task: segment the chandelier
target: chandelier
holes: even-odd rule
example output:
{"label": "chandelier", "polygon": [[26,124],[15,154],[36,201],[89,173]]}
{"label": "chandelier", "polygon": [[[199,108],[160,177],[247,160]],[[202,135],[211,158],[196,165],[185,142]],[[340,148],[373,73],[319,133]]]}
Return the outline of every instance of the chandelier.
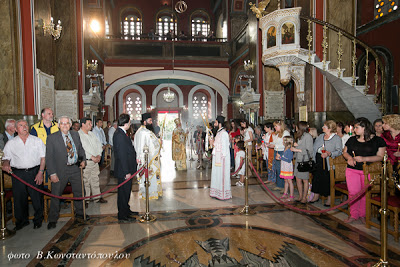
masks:
{"label": "chandelier", "polygon": [[166,101],[168,103],[172,103],[170,102],[174,101],[175,97],[175,94],[172,92],[171,91],[169,86],[168,84],[168,89],[166,93],[163,94],[163,98],[165,102]]}
{"label": "chandelier", "polygon": [[47,34],[53,36],[54,40],[56,40],[60,38],[61,32],[62,31],[61,20],[58,20],[57,24],[56,26],[53,22],[53,17],[51,17],[51,22],[48,24],[47,25],[44,21],[43,26],[44,34]]}
{"label": "chandelier", "polygon": [[250,60],[245,60],[244,63],[244,67],[245,71],[249,71],[254,70],[254,63]]}
{"label": "chandelier", "polygon": [[86,62],[86,69],[91,70],[94,72],[96,72],[98,67],[98,65],[97,60],[91,60],[91,63],[89,63],[88,59]]}

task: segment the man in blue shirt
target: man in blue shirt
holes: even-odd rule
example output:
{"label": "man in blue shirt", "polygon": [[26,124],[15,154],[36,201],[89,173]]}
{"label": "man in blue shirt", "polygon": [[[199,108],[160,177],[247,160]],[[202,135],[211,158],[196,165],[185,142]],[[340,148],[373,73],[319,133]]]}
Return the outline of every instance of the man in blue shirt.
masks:
{"label": "man in blue shirt", "polygon": [[96,135],[102,145],[102,151],[103,149],[101,160],[99,163],[100,167],[103,164],[104,160],[104,151],[107,144],[107,142],[103,128],[103,122],[101,119],[97,119],[96,122],[96,126],[94,127],[93,128],[92,132]]}

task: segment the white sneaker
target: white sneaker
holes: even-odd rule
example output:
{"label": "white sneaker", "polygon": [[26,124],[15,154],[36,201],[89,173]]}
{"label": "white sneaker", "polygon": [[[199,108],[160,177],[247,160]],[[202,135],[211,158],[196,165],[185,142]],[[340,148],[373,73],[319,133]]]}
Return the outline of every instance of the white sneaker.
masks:
{"label": "white sneaker", "polygon": [[244,183],[243,183],[239,181],[237,183],[236,181],[236,186],[240,187],[244,186]]}

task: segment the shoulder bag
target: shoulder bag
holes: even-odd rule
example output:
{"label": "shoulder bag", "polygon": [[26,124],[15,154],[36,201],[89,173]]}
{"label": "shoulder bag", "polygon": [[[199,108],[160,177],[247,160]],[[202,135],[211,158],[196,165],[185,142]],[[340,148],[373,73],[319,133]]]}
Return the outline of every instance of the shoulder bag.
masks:
{"label": "shoulder bag", "polygon": [[315,165],[315,162],[311,159],[313,158],[309,155],[309,151],[307,150],[306,149],[309,160],[307,161],[304,160],[304,154],[303,157],[303,161],[298,163],[298,164],[297,168],[299,172],[310,172],[314,169]]}

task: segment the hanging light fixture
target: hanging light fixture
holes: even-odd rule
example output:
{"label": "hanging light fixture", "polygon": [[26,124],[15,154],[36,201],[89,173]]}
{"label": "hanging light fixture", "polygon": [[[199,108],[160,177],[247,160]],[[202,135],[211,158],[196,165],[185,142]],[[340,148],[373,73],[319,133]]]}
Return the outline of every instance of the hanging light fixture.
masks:
{"label": "hanging light fixture", "polygon": [[42,28],[43,26],[44,34],[46,34],[51,35],[54,39],[55,40],[59,39],[61,35],[62,28],[61,24],[61,20],[58,20],[58,22],[56,26],[53,21],[53,17],[51,17],[51,20],[48,24],[44,22]]}
{"label": "hanging light fixture", "polygon": [[[167,92],[163,94],[163,98],[167,103],[171,103],[175,99],[175,95],[170,89],[169,76],[168,79],[168,87]],[[175,30],[176,32],[175,23],[173,23],[173,27],[172,46],[172,72],[174,75],[174,59],[175,55],[174,46],[174,42],[176,35]],[[174,5],[172,0],[171,19],[172,23],[174,20]]]}
{"label": "hanging light fixture", "polygon": [[168,77],[168,87],[167,92],[163,94],[163,97],[164,101],[168,102],[166,103],[172,103],[170,102],[174,101],[175,97],[175,94],[172,92],[171,92],[170,88],[169,79]]}

